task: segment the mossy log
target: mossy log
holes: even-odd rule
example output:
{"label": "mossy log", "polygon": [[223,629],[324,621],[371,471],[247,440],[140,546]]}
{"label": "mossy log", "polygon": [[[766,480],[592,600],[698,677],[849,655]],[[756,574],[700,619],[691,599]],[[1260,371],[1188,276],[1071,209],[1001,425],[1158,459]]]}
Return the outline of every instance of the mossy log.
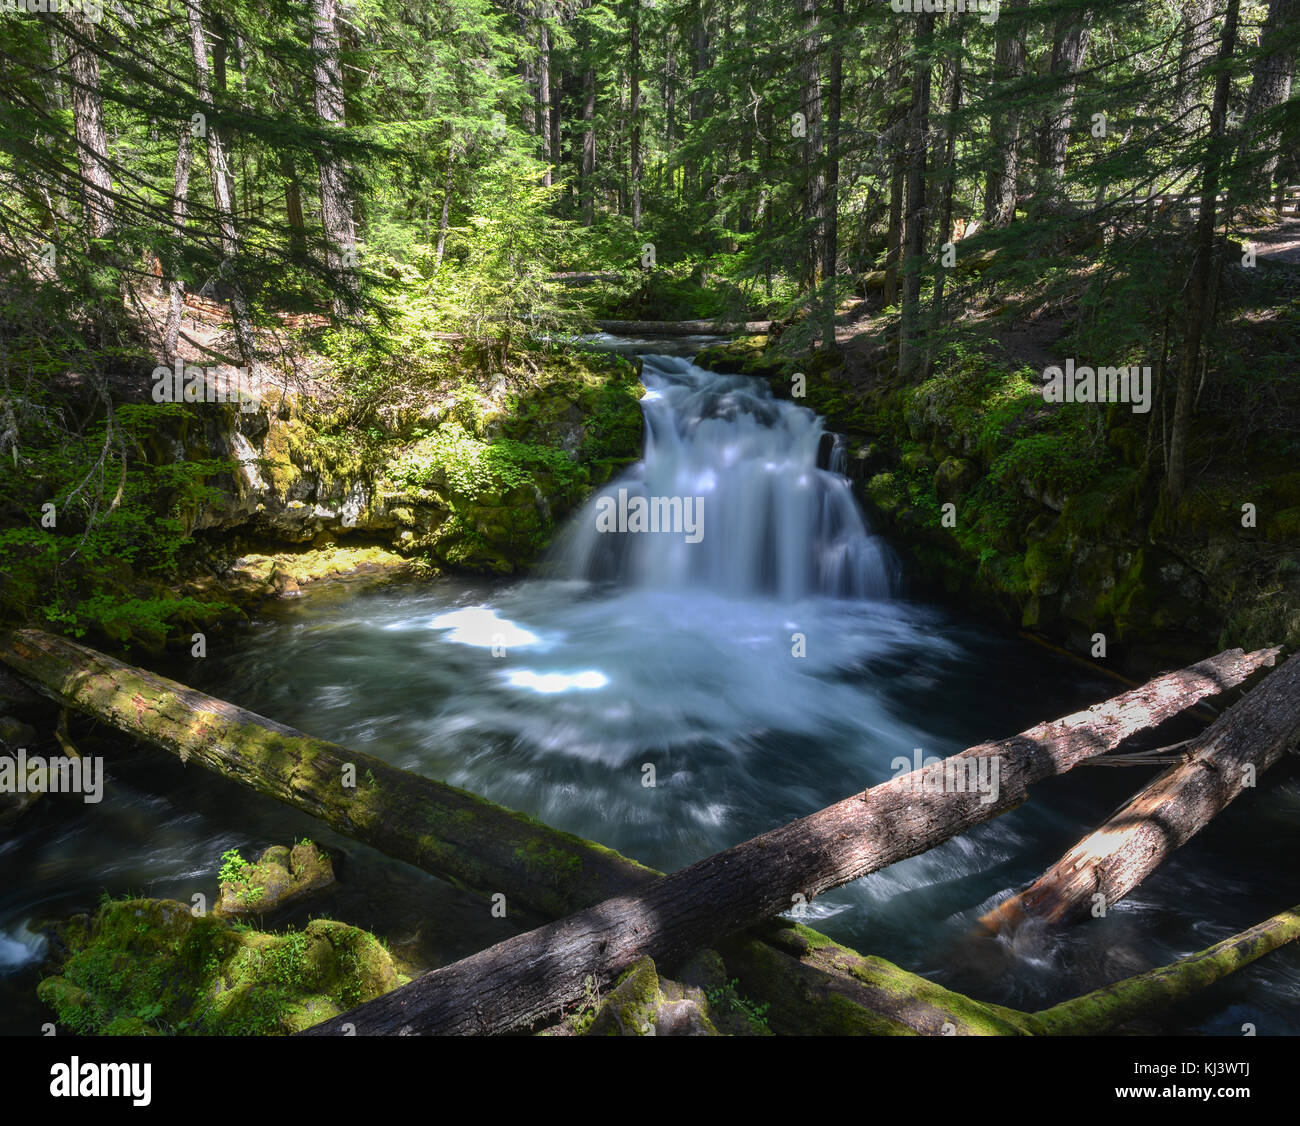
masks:
{"label": "mossy log", "polygon": [[601,320],[596,322],[601,331],[618,335],[661,335],[674,336],[707,335],[730,333],[763,334],[769,331],[770,322],[765,321],[747,322],[719,322],[710,320],[664,321],[641,321]]}
{"label": "mossy log", "polygon": [[1024,1031],[1037,1035],[1096,1035],[1163,1006],[1182,1000],[1285,944],[1300,938],[1300,904],[1251,928],[1174,963],[1115,983],[1023,1018]]}
{"label": "mossy log", "polygon": [[[690,865],[634,894],[615,897],[570,917],[514,937],[419,979],[346,1015],[358,1032],[370,1034],[492,1034],[527,1028],[580,1000],[590,978],[603,986],[643,956],[665,966],[789,910],[790,906],[928,849],[1025,801],[1029,786],[1116,746],[1129,736],[1154,725],[1274,659],[1276,650],[1247,655],[1236,649],[1075,714],[999,742],[982,744],[933,767],[924,767]],[[999,763],[1000,789],[992,794],[927,785],[953,763],[974,765],[982,758]],[[322,1034],[336,1031],[343,1018],[320,1028]]]}
{"label": "mossy log", "polygon": [[547,918],[561,917],[606,898],[654,882],[659,873],[600,845],[557,830],[465,791],[389,765],[378,758],[328,742],[60,637],[35,630],[20,630],[0,637],[0,659],[71,706],[193,764],[197,764],[321,819],[336,831],[460,885],[485,894],[505,892],[511,902]]}
{"label": "mossy log", "polygon": [[[383,761],[313,737],[62,638],[31,629],[0,636],[0,659],[58,699],[152,744],[321,818],[340,832],[433,873],[481,891],[505,890],[512,901],[547,917],[562,917],[617,893],[648,886],[661,874],[599,845],[560,832],[466,792],[389,766]],[[879,1027],[872,996],[859,987],[865,966],[874,962],[803,927],[799,933],[815,938],[801,955],[763,927],[765,942],[739,935],[727,947],[744,965],[762,965],[762,971],[746,970],[755,991],[771,999],[773,1023],[802,1033]],[[1200,700],[1237,685],[1271,658],[1271,652],[1247,654],[1234,650],[1178,673],[1171,673],[1092,710],[1106,715],[1090,736],[1063,719],[1066,731],[1095,742],[1096,753],[1111,748],[1130,733],[1158,724]],[[932,1012],[895,1005],[902,1031],[930,1031]],[[353,764],[357,787],[342,786],[344,764]]]}
{"label": "mossy log", "polygon": [[1300,740],[1300,657],[1298,653],[1230,708],[1192,742],[1185,752],[1186,762],[1171,767],[1024,890],[1000,904],[978,922],[982,930],[995,933],[1032,919],[1055,925],[1087,916],[1100,901],[1107,909],[1138,885],[1175,850],[1189,840]]}

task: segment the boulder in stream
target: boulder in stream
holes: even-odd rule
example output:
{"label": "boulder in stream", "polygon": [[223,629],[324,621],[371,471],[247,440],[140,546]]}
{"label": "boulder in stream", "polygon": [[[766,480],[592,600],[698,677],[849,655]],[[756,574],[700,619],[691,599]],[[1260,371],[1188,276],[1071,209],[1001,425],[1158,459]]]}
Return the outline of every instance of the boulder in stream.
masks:
{"label": "boulder in stream", "polygon": [[303,841],[292,847],[276,846],[266,849],[256,863],[250,864],[228,854],[222,870],[221,895],[212,913],[221,918],[234,918],[267,913],[319,891],[334,883],[333,865],[328,855],[313,842]]}

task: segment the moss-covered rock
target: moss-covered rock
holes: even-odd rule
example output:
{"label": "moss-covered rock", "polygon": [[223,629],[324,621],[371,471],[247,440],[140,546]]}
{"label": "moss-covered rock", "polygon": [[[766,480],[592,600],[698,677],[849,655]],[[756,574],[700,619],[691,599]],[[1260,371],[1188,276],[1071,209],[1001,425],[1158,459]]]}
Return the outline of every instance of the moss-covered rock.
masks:
{"label": "moss-covered rock", "polygon": [[279,935],[250,930],[211,916],[194,916],[186,905],[170,900],[127,899],[105,902],[93,917],[81,917],[64,926],[62,937],[68,952],[58,974],[41,981],[37,992],[67,1029],[82,1034],[138,1034],[145,1031],[181,1034],[235,1035],[293,1033],[384,993],[407,981],[382,945],[370,934],[339,922],[315,919],[303,930]]}
{"label": "moss-covered rock", "polygon": [[212,912],[218,918],[234,918],[270,912],[323,890],[334,883],[332,860],[313,842],[303,841],[293,847],[275,846],[268,848],[254,864],[238,863],[231,856],[223,873],[229,876],[220,882],[220,897]]}

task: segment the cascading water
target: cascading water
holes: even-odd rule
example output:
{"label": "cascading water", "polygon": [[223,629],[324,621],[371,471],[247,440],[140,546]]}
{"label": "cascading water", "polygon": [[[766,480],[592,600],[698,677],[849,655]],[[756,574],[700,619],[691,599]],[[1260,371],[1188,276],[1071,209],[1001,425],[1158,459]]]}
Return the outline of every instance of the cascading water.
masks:
{"label": "cascading water", "polygon": [[[881,599],[890,593],[890,575],[884,550],[868,532],[842,471],[847,462],[840,442],[829,443],[821,418],[808,408],[774,399],[765,383],[751,377],[715,374],[678,357],[643,356],[645,458],[594,498],[571,526],[558,551],[559,572],[591,581],[616,579],[633,586],[704,588],[735,596],[772,595],[786,602],[810,596]],[[642,531],[625,515],[622,531],[601,520],[602,513],[626,513],[640,504],[647,516],[683,513],[668,529]]]}
{"label": "cascading water", "polygon": [[[454,576],[358,591],[309,592],[203,662],[187,662],[176,674],[197,687],[309,732],[467,789],[669,872],[909,769],[917,748],[938,757],[1093,703],[1115,690],[1031,649],[912,602],[890,598],[887,556],[866,530],[842,474],[847,453],[812,412],[771,398],[758,380],[712,374],[678,358],[644,355],[647,434],[644,459],[600,496],[704,498],[702,535],[597,531],[598,497],[573,520],[554,550],[552,577],[512,583]],[[811,902],[808,920],[831,936],[989,1000],[1034,1010],[1200,948],[1275,911],[1296,850],[1300,789],[1293,780],[1223,814],[1212,846],[1193,841],[1122,906],[1059,942],[1040,937],[1017,947],[1015,973],[956,970],[944,953],[996,896],[1031,880],[1129,793],[1115,771],[1094,771],[960,837]],[[0,839],[0,1032],[29,1033],[46,1019],[34,998],[41,948],[35,921],[93,909],[100,893],[146,892],[187,902],[197,890],[213,896],[222,853],[311,837],[348,861],[329,911],[397,940],[417,931],[439,965],[498,941],[499,925],[474,897],[416,874],[284,807],[159,756],[115,753],[109,801],[45,810]],[[1249,967],[1217,986],[1216,1001],[1188,1030],[1235,1033],[1244,1019],[1295,1032],[1300,969],[1279,950],[1257,977]],[[1189,935],[1186,903],[1223,927]],[[1275,848],[1259,853],[1261,817]]]}

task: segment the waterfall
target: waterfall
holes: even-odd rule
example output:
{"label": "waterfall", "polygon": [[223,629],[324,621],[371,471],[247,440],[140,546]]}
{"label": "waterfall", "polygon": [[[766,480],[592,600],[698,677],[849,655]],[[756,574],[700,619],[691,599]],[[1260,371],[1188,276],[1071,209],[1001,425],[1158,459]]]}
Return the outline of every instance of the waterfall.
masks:
{"label": "waterfall", "polygon": [[[597,493],[572,523],[555,551],[559,572],[567,577],[645,587],[705,587],[732,596],[775,596],[787,602],[814,595],[855,598],[885,598],[890,592],[890,570],[883,546],[869,532],[842,471],[848,462],[842,441],[824,431],[823,420],[810,409],[774,398],[762,379],[709,372],[678,356],[643,356],[645,458]],[[639,507],[646,530],[639,530],[634,513]]]}

